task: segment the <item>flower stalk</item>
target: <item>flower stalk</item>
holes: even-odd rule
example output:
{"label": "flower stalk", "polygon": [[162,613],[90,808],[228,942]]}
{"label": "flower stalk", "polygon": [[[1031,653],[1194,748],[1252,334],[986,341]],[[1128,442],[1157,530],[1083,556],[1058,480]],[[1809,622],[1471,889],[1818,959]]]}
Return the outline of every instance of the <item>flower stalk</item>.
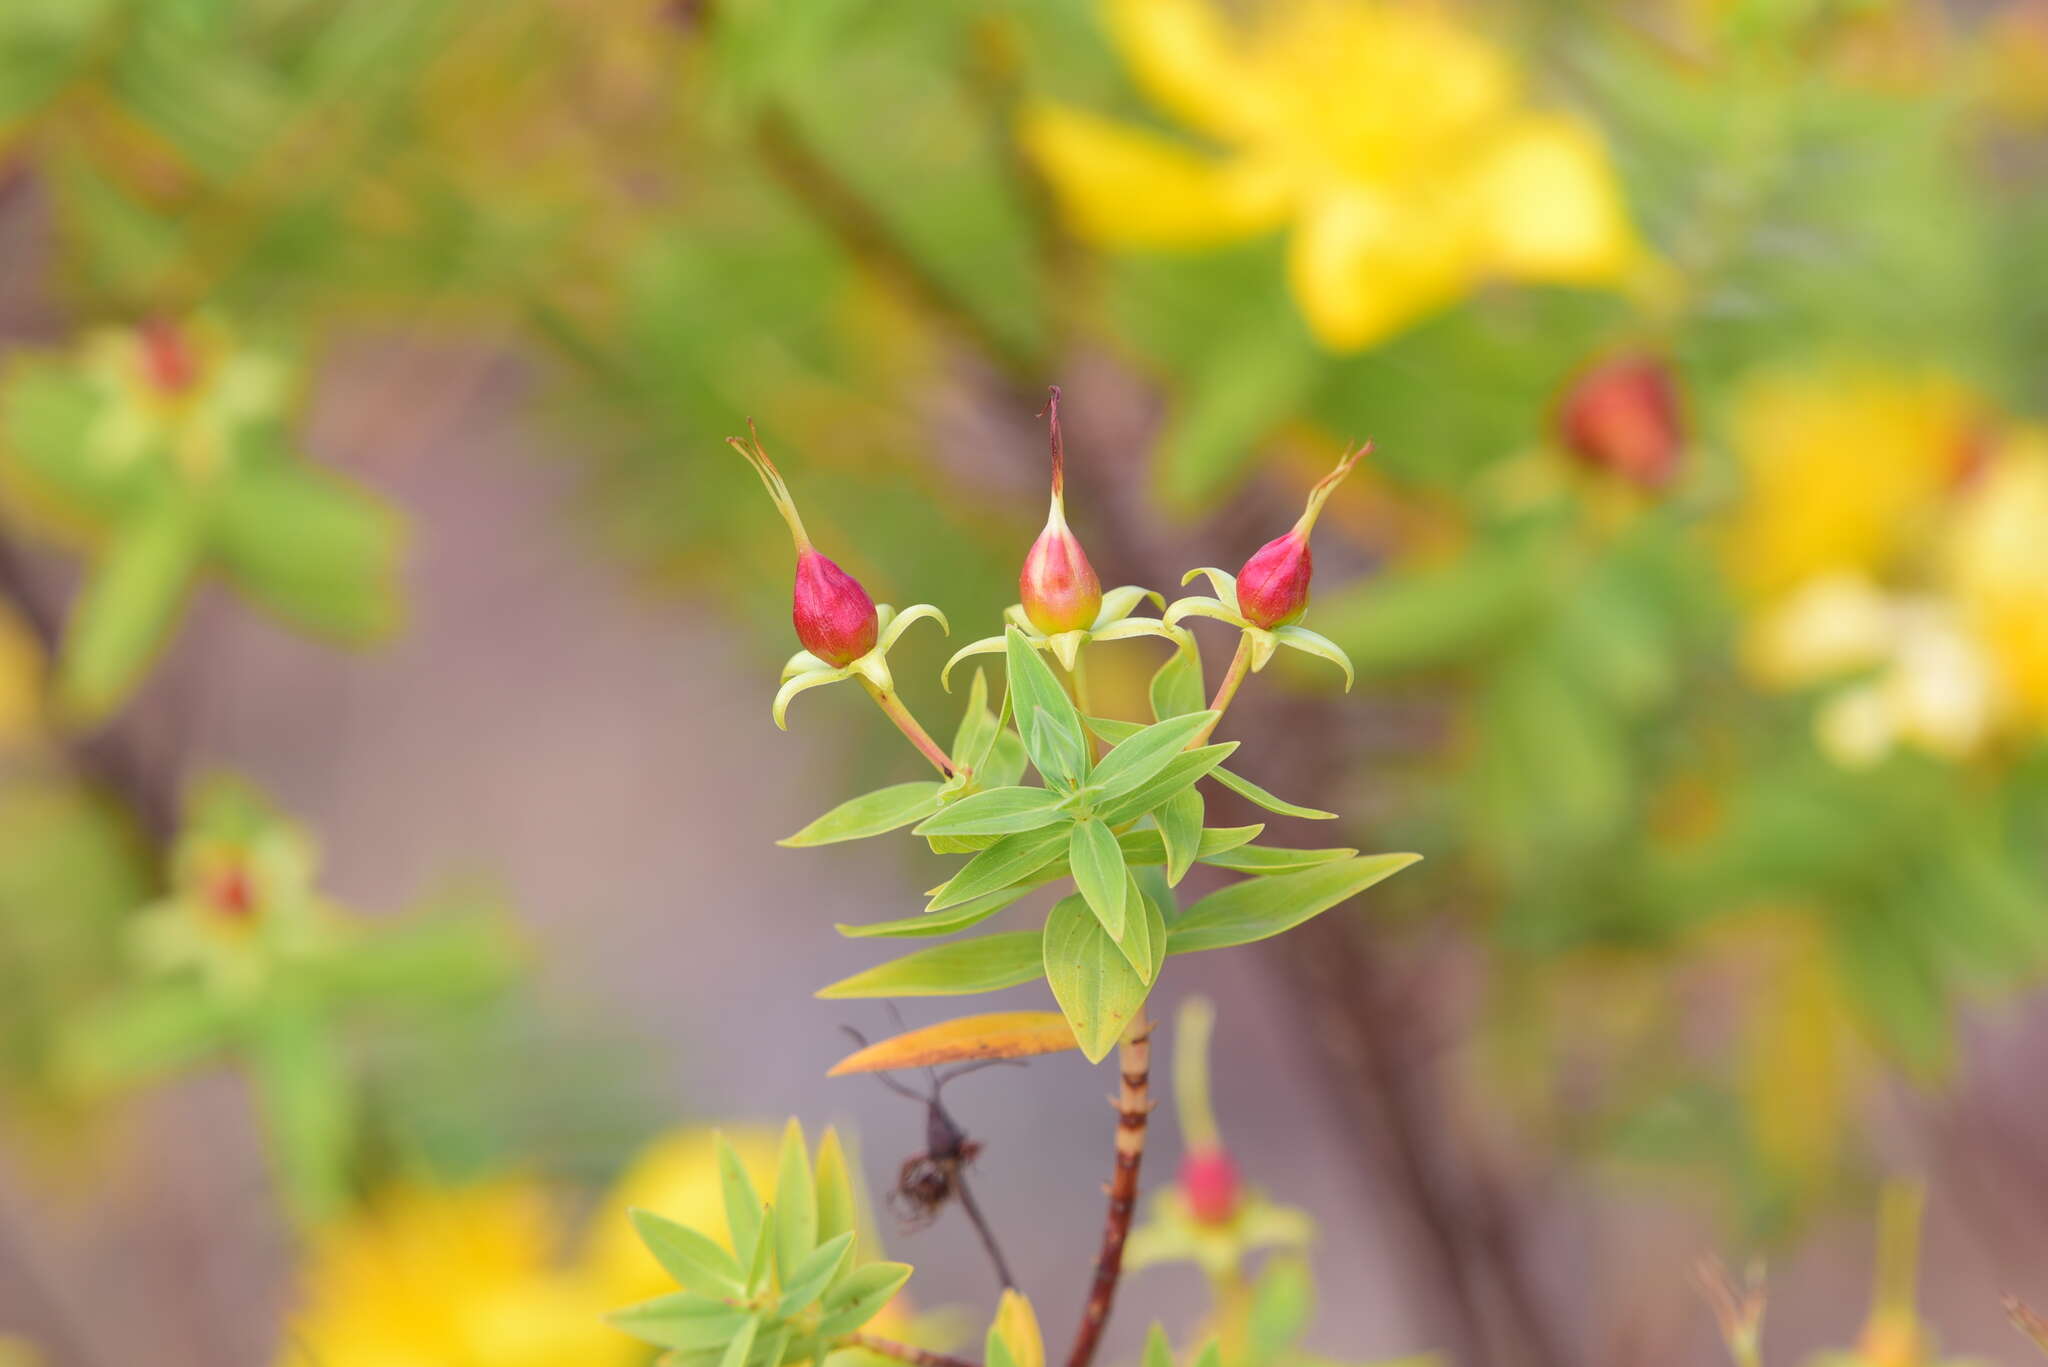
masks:
{"label": "flower stalk", "polygon": [[1123,1252],[1136,1206],[1139,1178],[1152,1102],[1149,1096],[1151,1020],[1140,1010],[1124,1033],[1117,1050],[1120,1082],[1113,1170],[1104,1229],[1090,1291],[1067,1362],[1067,1367],[1090,1367],[1112,1308],[1122,1269]]}
{"label": "flower stalk", "polygon": [[862,676],[861,682],[878,707],[921,754],[933,764],[944,777],[951,779],[955,773],[950,757],[922,727],[894,691],[882,688],[866,676]]}

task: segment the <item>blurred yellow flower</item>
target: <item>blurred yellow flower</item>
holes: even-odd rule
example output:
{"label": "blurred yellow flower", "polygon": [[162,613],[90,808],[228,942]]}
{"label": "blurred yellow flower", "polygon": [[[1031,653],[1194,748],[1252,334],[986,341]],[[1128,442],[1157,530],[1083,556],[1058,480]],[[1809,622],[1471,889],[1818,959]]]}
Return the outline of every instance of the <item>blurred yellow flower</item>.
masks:
{"label": "blurred yellow flower", "polygon": [[[512,1176],[451,1190],[410,1182],[393,1187],[362,1211],[317,1235],[302,1271],[302,1297],[279,1353],[279,1367],[598,1367],[644,1362],[648,1350],[604,1321],[609,1311],[669,1289],[671,1281],[639,1246],[625,1215],[629,1206],[642,1206],[710,1231],[724,1231],[724,1219],[712,1133],[687,1129],[660,1140],[634,1161],[592,1218],[579,1248],[541,1182]],[[747,1130],[728,1134],[756,1181],[772,1185],[774,1139],[767,1132]]]}
{"label": "blurred yellow flower", "polygon": [[1186,249],[1222,244],[1289,226],[1288,271],[1292,291],[1317,339],[1334,351],[1369,347],[1466,295],[1489,277],[1577,284],[1613,283],[1642,260],[1599,134],[1579,119],[1524,109],[1513,61],[1433,7],[1376,0],[1286,0],[1242,33],[1205,0],[1106,0],[1109,33],[1142,91],[1158,108],[1224,150],[1212,156],[1181,141],[1064,105],[1040,101],[1022,117],[1022,142],[1046,175],[1074,231],[1111,247]]}
{"label": "blurred yellow flower", "polygon": [[1725,561],[1734,582],[1760,599],[1784,594],[1819,576],[1839,572],[1881,578],[1898,566],[1905,553],[1924,542],[1942,498],[1965,468],[1980,409],[1963,386],[1944,376],[1840,365],[1764,375],[1746,385],[1735,401],[1731,432],[1745,487],[1722,542]]}
{"label": "blurred yellow flower", "polygon": [[2048,427],[2022,428],[2002,443],[1979,478],[1962,494],[1945,537],[1943,571],[1963,617],[1991,655],[2007,701],[2019,720],[2036,727],[2048,726]]}

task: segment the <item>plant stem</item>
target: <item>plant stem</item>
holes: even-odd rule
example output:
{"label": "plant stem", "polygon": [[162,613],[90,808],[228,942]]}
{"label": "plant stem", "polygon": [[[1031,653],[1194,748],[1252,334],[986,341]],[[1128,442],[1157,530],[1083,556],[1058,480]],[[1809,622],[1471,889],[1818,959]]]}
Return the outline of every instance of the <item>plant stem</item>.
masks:
{"label": "plant stem", "polygon": [[1209,704],[1209,709],[1218,713],[1216,720],[1190,740],[1187,749],[1195,749],[1207,744],[1221,718],[1221,714],[1228,709],[1249,670],[1252,652],[1252,638],[1248,632],[1241,634],[1237,648],[1223,678]]}
{"label": "plant stem", "polygon": [[[1074,665],[1068,672],[1069,691],[1077,709],[1084,718],[1095,715],[1092,709],[1087,678],[1084,646],[1075,654]],[[1091,762],[1101,758],[1100,739],[1084,726],[1084,741],[1088,745]]]}
{"label": "plant stem", "polygon": [[1017,1284],[990,1226],[969,1187],[964,1170],[954,1174],[954,1186],[963,1210],[976,1232],[995,1269],[1004,1290],[1014,1289]]}
{"label": "plant stem", "polygon": [[979,1367],[969,1360],[939,1353],[878,1336],[857,1332],[841,1336],[834,1341],[836,1346],[856,1347],[909,1364],[913,1367]]}
{"label": "plant stem", "polygon": [[1120,1275],[1124,1248],[1135,1209],[1140,1169],[1152,1103],[1149,1098],[1150,1040],[1153,1025],[1141,1010],[1127,1028],[1119,1044],[1118,1056],[1121,1084],[1118,1100],[1114,1163],[1105,1226],[1090,1291],[1067,1362],[1067,1367],[1089,1367],[1110,1314]]}
{"label": "plant stem", "polygon": [[882,712],[896,725],[925,758],[931,761],[943,776],[950,779],[954,774],[952,763],[944,750],[928,735],[893,691],[885,691],[864,677],[860,680]]}

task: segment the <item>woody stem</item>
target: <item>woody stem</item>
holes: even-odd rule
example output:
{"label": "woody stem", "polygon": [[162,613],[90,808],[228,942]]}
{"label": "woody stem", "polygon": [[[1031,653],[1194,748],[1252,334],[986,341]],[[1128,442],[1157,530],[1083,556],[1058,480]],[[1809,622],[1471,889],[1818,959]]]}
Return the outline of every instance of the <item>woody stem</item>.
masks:
{"label": "woody stem", "polygon": [[1067,1367],[1090,1367],[1114,1301],[1121,1270],[1124,1247],[1132,1223],[1151,1103],[1149,1096],[1149,1052],[1152,1023],[1141,1010],[1126,1029],[1117,1049],[1121,1083],[1117,1103],[1117,1126],[1107,1214],[1089,1295],[1067,1362]]}
{"label": "woody stem", "polygon": [[947,778],[953,777],[954,772],[951,760],[943,749],[926,733],[893,690],[884,690],[866,678],[862,678],[863,685],[881,710],[925,757]]}
{"label": "woody stem", "polygon": [[1216,712],[1219,716],[1189,742],[1188,749],[1194,749],[1206,744],[1233,700],[1248,672],[1252,656],[1252,638],[1249,632],[1241,633],[1237,648],[1223,678],[1209,704],[1209,710]]}
{"label": "woody stem", "polygon": [[977,1367],[973,1363],[965,1359],[935,1352],[871,1334],[857,1332],[841,1336],[833,1342],[840,1346],[855,1347],[917,1367]]}

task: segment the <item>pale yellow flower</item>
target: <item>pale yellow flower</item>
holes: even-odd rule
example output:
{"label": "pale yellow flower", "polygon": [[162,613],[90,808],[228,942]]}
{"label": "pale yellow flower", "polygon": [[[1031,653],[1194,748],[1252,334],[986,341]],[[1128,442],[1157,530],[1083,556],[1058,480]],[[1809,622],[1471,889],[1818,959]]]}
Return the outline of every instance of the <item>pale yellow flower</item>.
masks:
{"label": "pale yellow flower", "polygon": [[2048,428],[2027,427],[2006,439],[1982,474],[1962,496],[1946,534],[1943,565],[1946,581],[1967,623],[1992,657],[2008,702],[2020,719],[2036,727],[2048,726]]}
{"label": "pale yellow flower", "polygon": [[1081,235],[1113,248],[1205,248],[1288,227],[1288,275],[1293,294],[1316,338],[1334,351],[1366,348],[1462,298],[1488,278],[1579,284],[1613,283],[1642,261],[1601,138],[1580,119],[1525,108],[1512,60],[1435,7],[1374,0],[1284,0],[1242,33],[1204,0],[1106,0],[1105,22],[1135,81],[1156,107],[1218,148],[1217,152],[1065,105],[1043,102],[1027,110],[1020,127],[1024,144],[1050,181],[1069,224]]}

